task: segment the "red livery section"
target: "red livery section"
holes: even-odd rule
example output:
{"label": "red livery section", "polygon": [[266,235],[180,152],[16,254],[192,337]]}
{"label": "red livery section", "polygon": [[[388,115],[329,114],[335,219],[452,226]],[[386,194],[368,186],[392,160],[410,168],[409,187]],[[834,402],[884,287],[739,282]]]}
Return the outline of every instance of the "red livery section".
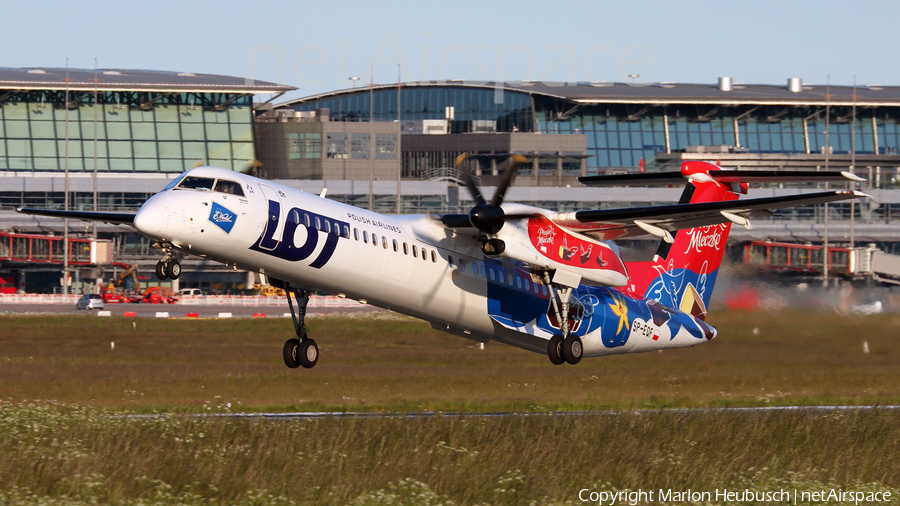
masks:
{"label": "red livery section", "polygon": [[542,215],[537,215],[528,220],[528,234],[532,244],[536,250],[549,259],[562,264],[582,269],[605,270],[626,274],[625,266],[620,259],[610,248],[578,237],[564,230]]}

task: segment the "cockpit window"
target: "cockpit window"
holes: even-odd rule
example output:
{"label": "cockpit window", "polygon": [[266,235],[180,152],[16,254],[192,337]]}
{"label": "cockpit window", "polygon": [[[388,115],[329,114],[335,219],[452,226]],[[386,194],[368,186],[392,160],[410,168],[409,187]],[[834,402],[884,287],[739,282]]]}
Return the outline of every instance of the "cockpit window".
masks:
{"label": "cockpit window", "polygon": [[192,189],[209,191],[213,189],[214,182],[215,180],[211,178],[207,178],[191,176],[186,176],[177,187],[185,189]]}
{"label": "cockpit window", "polygon": [[236,182],[227,180],[219,179],[215,186],[215,191],[217,192],[241,196],[244,196],[242,189],[240,184]]}
{"label": "cockpit window", "polygon": [[181,182],[181,180],[185,177],[183,174],[178,177],[172,180],[162,191],[165,191],[173,188]]}

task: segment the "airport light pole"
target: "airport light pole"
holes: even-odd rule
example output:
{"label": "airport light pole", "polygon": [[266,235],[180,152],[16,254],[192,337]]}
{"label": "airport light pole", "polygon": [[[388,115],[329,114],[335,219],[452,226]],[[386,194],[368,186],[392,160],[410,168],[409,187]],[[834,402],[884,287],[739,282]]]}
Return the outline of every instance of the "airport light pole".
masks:
{"label": "airport light pole", "polygon": [[375,154],[374,143],[375,142],[374,123],[374,64],[370,64],[369,113],[369,146],[368,153],[370,158],[369,161],[369,211],[374,211],[374,158]]}
{"label": "airport light pole", "polygon": [[[823,252],[823,287],[827,288],[829,281],[829,275],[828,271],[829,267],[828,229],[828,202],[823,203],[824,217]],[[826,93],[826,119],[825,142],[825,171],[829,172],[830,132],[830,74],[827,78]],[[829,190],[829,183],[825,182],[825,189]]]}
{"label": "airport light pole", "polygon": [[352,77],[347,78],[352,81],[352,88],[355,89],[357,80],[360,80],[360,77],[356,76],[352,76]]}
{"label": "airport light pole", "polygon": [[[68,113],[69,101],[69,59],[66,57],[66,70],[64,104],[65,132],[65,154],[64,163],[65,174],[64,211],[69,212],[69,117]],[[69,255],[69,235],[68,218],[64,218],[64,233],[63,256],[64,266],[62,283],[63,287],[62,289],[63,295],[68,295]]]}
{"label": "airport light pole", "polygon": [[[856,115],[856,102],[857,98],[856,87],[856,77],[854,74],[854,79],[852,99],[853,100],[852,109],[851,132],[851,158],[850,173],[855,175],[855,159],[856,137],[855,129]],[[851,199],[850,204],[851,217],[850,218],[850,241],[851,249],[855,249],[855,236],[854,232],[855,218],[855,201]],[[856,183],[852,182],[848,182],[848,189],[853,190]],[[851,266],[853,269],[855,266]]]}

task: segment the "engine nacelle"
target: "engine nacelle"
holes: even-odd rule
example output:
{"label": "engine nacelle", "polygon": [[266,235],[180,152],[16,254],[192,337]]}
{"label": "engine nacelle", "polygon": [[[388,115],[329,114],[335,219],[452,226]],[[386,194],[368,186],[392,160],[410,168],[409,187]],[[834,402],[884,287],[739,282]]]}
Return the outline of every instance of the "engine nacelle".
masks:
{"label": "engine nacelle", "polygon": [[536,215],[526,219],[507,223],[494,240],[501,239],[504,245],[502,252],[494,255],[510,258],[546,269],[564,271],[580,275],[582,281],[595,285],[619,287],[628,285],[628,275],[624,264],[619,256],[609,245],[581,237],[560,227],[543,215]]}

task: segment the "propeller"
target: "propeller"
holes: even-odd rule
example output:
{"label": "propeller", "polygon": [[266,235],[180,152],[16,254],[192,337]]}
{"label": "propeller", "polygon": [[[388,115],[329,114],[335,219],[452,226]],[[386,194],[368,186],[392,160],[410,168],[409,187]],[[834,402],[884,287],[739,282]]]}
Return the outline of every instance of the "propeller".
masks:
{"label": "propeller", "polygon": [[464,176],[464,181],[475,204],[467,215],[459,214],[450,214],[442,216],[441,220],[444,225],[453,228],[474,227],[489,236],[496,234],[503,226],[507,219],[520,218],[518,215],[512,216],[505,214],[501,206],[506,193],[510,186],[519,167],[528,162],[524,156],[517,154],[512,155],[508,161],[507,167],[501,177],[493,197],[490,202],[486,201],[472,174],[466,167],[466,162],[468,155],[464,153],[455,160],[455,169]]}

